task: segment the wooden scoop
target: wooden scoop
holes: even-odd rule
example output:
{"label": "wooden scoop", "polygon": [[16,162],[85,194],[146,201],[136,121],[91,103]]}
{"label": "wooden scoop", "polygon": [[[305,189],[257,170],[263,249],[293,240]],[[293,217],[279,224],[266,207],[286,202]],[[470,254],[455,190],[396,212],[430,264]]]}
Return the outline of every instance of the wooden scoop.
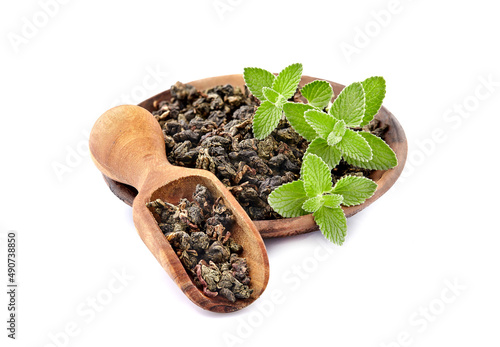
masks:
{"label": "wooden scoop", "polygon": [[[135,187],[139,192],[133,203],[133,220],[141,238],[159,262],[188,298],[201,308],[216,312],[231,312],[246,307],[258,298],[266,288],[269,276],[269,264],[266,249],[260,234],[246,213],[222,183],[209,171],[183,168],[171,165],[166,158],[164,139],[160,126],[151,113],[139,106],[126,105],[110,109],[98,119],[91,132],[89,143],[91,155],[98,169],[105,175],[114,180]],[[146,204],[159,198],[173,204],[178,204],[181,197],[190,200],[197,184],[201,184],[207,187],[215,198],[221,197],[236,219],[230,234],[243,248],[243,255],[247,260],[250,271],[252,294],[250,298],[232,303],[221,296],[207,297],[197,288],[159,227],[156,219]]]}

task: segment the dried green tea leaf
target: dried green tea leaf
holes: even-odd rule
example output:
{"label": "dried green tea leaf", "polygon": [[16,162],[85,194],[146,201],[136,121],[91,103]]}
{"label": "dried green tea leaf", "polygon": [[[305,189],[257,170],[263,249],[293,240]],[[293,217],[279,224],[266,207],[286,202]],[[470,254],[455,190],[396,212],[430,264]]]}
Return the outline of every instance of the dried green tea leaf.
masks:
{"label": "dried green tea leaf", "polygon": [[221,198],[215,199],[209,189],[205,186],[198,184],[192,196],[194,201],[183,198],[175,205],[159,199],[146,203],[146,207],[154,214],[165,237],[187,272],[193,277],[194,283],[207,297],[221,296],[234,303],[238,299],[248,299],[254,291],[249,286],[251,282],[249,265],[244,257],[240,257],[244,248],[231,237],[232,229],[236,217]]}

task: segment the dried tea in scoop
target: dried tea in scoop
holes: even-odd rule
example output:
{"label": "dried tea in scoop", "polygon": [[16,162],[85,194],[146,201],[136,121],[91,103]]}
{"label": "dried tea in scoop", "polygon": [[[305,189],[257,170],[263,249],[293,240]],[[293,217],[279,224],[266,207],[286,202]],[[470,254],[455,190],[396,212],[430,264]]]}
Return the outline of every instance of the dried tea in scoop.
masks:
{"label": "dried tea in scoop", "polygon": [[193,202],[182,198],[177,206],[158,199],[147,204],[158,217],[160,228],[197,286],[202,290],[205,295],[212,297],[219,295],[234,303],[238,299],[248,299],[253,291],[249,286],[250,282],[249,271],[246,259],[241,256],[243,249],[231,236],[231,231],[234,221],[234,217],[221,198],[215,199],[205,186],[198,184],[193,195]]}

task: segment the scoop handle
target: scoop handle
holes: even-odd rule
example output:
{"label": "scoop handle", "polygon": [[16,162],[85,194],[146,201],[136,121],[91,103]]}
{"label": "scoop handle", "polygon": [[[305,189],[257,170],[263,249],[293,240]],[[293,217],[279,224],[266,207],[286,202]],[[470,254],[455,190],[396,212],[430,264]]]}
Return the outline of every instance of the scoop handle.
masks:
{"label": "scoop handle", "polygon": [[149,111],[141,107],[132,105],[124,105],[115,107],[105,112],[96,122],[90,134],[89,143],[90,152],[95,164],[102,173],[116,181],[130,185],[139,190],[150,172],[160,169],[167,171],[173,168],[166,158],[164,137],[160,125]]}

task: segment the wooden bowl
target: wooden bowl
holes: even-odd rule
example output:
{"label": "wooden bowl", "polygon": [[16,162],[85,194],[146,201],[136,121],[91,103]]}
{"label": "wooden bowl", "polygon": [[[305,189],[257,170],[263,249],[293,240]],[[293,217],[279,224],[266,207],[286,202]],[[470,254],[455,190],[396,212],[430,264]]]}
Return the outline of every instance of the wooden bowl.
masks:
{"label": "wooden bowl", "polygon": [[[384,139],[396,154],[399,163],[395,168],[383,171],[379,170],[373,172],[370,177],[379,185],[373,196],[362,204],[357,206],[343,207],[346,217],[352,216],[370,205],[390,189],[399,177],[404,167],[407,156],[407,140],[403,129],[395,117],[384,106],[375,117],[383,124],[387,124],[389,128]],[[253,221],[263,238],[282,237],[301,234],[319,230],[311,214],[300,217],[271,220],[257,220]],[[244,80],[242,74],[234,74],[201,79],[189,83],[201,91],[219,85],[230,84],[234,86],[244,87]],[[137,191],[132,187],[113,180],[108,177],[104,176],[106,182],[113,193],[131,207]],[[155,111],[160,102],[171,98],[170,90],[165,91],[142,102],[138,105],[151,112]],[[335,95],[338,95],[344,86],[335,82],[327,81],[332,85]],[[319,78],[307,76],[302,76],[300,87]]]}

